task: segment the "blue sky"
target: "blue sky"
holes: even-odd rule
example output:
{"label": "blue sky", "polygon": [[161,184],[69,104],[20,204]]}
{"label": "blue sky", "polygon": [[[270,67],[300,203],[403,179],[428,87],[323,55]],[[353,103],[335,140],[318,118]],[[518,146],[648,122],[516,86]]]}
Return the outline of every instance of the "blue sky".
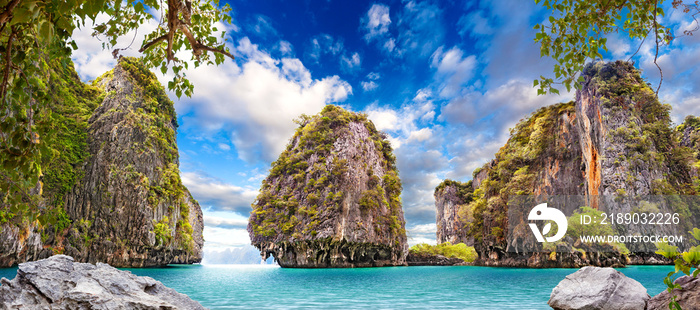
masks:
{"label": "blue sky", "polygon": [[[193,97],[178,100],[173,94],[180,125],[178,139],[183,181],[205,210],[205,253],[249,244],[245,227],[252,202],[271,162],[275,160],[295,130],[293,119],[303,113],[316,114],[327,104],[337,104],[353,111],[367,113],[379,129],[387,132],[394,147],[404,188],[402,196],[410,243],[435,242],[435,219],[433,189],[444,178],[468,181],[473,170],[490,160],[507,139],[509,128],[539,107],[573,99],[573,94],[537,96],[531,81],[541,75],[551,75],[553,61],[539,57],[539,48],[534,42],[534,25],[546,19],[548,13],[532,1],[345,1],[310,0],[304,1],[231,1],[233,23],[219,27],[227,30],[227,44],[237,59],[216,67],[202,67],[186,72],[196,88]],[[664,71],[664,83],[660,94],[661,100],[674,106],[674,120],[679,121],[687,114],[700,114],[699,83],[696,77],[700,62],[700,53],[697,49],[698,36],[679,38],[661,51],[659,61]],[[103,50],[88,28],[73,34],[80,47],[72,57],[83,80],[92,80],[115,65],[108,51]],[[628,59],[640,44],[615,34],[610,39],[606,59]],[[633,58],[652,84],[658,84],[658,74],[653,63],[653,46],[647,41]],[[669,8],[666,20],[678,33],[693,26],[686,16]],[[125,51],[125,55],[138,55],[134,47]],[[132,40],[129,36],[118,44],[127,45]],[[146,30],[154,28],[154,22],[142,26]],[[170,77],[160,75],[164,83]]]}

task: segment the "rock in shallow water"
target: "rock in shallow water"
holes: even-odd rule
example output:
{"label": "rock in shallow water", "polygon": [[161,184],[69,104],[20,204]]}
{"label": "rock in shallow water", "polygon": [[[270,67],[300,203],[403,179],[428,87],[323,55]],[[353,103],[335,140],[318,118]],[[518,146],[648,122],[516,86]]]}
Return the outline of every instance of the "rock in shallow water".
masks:
{"label": "rock in shallow water", "polygon": [[[681,308],[685,310],[700,310],[700,278],[696,278],[688,276],[682,276],[675,280],[674,283],[681,285],[682,289],[677,289],[673,291],[674,295]],[[669,308],[668,305],[671,299],[671,295],[667,291],[663,291],[649,300],[647,306],[647,310],[665,310]]]}
{"label": "rock in shallow water", "polygon": [[406,265],[405,259],[408,249],[404,217],[400,196],[402,188],[391,145],[386,135],[378,131],[366,115],[350,112],[334,105],[326,105],[320,114],[313,116],[302,116],[299,120],[299,127],[278,159],[272,163],[270,173],[263,182],[249,219],[248,230],[252,245],[259,249],[265,260],[272,254],[281,267],[298,268],[328,268],[373,267]]}
{"label": "rock in shallow water", "polygon": [[0,309],[163,309],[205,309],[199,303],[151,278],[137,276],[127,271],[122,271],[101,262],[94,265],[86,263],[75,263],[72,257],[63,255],[56,255],[47,259],[20,264],[18,270],[17,275],[11,282],[3,277],[0,289]]}
{"label": "rock in shallow water", "polygon": [[588,310],[603,309],[630,310],[644,310],[649,297],[646,289],[637,281],[626,276],[613,268],[602,268],[589,266],[580,269],[574,273],[567,276],[553,290],[548,303],[552,308],[564,310],[584,309]]}
{"label": "rock in shallow water", "polygon": [[459,258],[453,257],[447,257],[443,255],[417,254],[413,253],[409,253],[406,259],[407,264],[410,266],[445,266],[468,265],[465,261]]}

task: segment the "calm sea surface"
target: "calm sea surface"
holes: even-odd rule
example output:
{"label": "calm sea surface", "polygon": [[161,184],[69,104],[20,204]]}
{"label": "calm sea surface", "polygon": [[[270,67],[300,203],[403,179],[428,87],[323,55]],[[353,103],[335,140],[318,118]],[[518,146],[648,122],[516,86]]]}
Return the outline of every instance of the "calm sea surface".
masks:
{"label": "calm sea surface", "polygon": [[[300,309],[540,309],[551,309],[546,304],[552,289],[568,274],[572,273],[577,269],[524,269],[463,266],[457,267],[400,267],[345,269],[283,269],[278,267],[254,265],[192,265],[145,269],[126,269],[137,275],[152,277],[200,302],[203,306],[213,309]],[[652,297],[665,288],[662,281],[667,272],[673,271],[673,266],[632,266],[618,270],[644,285]],[[0,269],[0,277],[14,278],[17,268]]]}

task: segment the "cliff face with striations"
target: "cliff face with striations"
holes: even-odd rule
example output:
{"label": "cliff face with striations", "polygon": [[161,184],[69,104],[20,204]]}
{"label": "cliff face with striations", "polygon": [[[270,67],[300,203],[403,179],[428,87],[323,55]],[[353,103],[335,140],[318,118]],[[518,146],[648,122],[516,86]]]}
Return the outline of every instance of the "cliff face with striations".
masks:
{"label": "cliff face with striations", "polygon": [[[527,225],[526,210],[509,210],[509,200],[518,195],[574,195],[585,198],[580,204],[609,213],[646,212],[679,213],[684,220],[680,225],[632,226],[627,234],[665,234],[682,233],[697,225],[700,217],[700,209],[693,203],[671,203],[661,200],[651,205],[644,206],[639,203],[639,198],[651,195],[694,195],[698,188],[697,123],[695,118],[689,117],[684,124],[674,130],[669,115],[670,107],[660,104],[654,93],[630,64],[622,62],[588,64],[583,73],[584,81],[573,102],[542,108],[515,126],[507,143],[497,153],[494,160],[474,173],[472,201],[461,208],[459,220],[472,223],[465,229],[454,234],[473,237],[480,257],[476,264],[541,267],[575,267],[581,265],[613,265],[627,262],[619,247],[604,248],[566,241],[554,256],[544,251],[539,243],[519,244],[520,254],[507,250],[526,234],[532,234]],[[509,229],[508,211],[520,212],[526,216]],[[654,251],[646,244],[625,244],[632,253]],[[633,255],[635,263],[653,263],[655,258]],[[435,200],[438,208],[446,203]]]}
{"label": "cliff face with striations", "polygon": [[272,254],[281,267],[362,267],[404,265],[407,248],[404,218],[400,198],[401,184],[390,144],[385,138],[364,115],[352,113],[332,105],[327,105],[320,114],[310,117],[305,115],[298,121],[300,126],[277,161],[273,162],[269,175],[263,182],[259,195],[254,203],[248,226],[248,231],[253,245],[260,250],[264,260]]}
{"label": "cliff face with striations", "polygon": [[473,246],[475,240],[466,234],[473,220],[470,214],[460,214],[460,210],[463,212],[467,209],[462,207],[472,201],[473,186],[471,181],[467,183],[463,183],[451,180],[445,180],[435,189],[434,196],[436,203],[437,243],[440,244],[447,242],[454,244],[463,243],[469,246]]}
{"label": "cliff face with striations", "polygon": [[178,166],[178,153],[175,138],[177,123],[173,105],[152,73],[143,67],[137,59],[121,58],[116,68],[99,78],[91,85],[81,84],[70,63],[54,66],[51,86],[56,94],[57,101],[50,103],[53,122],[43,125],[42,131],[52,133],[46,137],[46,145],[56,151],[42,160],[44,173],[38,189],[41,193],[40,204],[44,210],[38,221],[27,223],[20,214],[6,219],[2,225],[0,249],[0,265],[6,266],[47,257],[53,254],[67,254],[82,262],[101,262],[120,267],[162,266],[171,263],[192,263],[201,261],[203,219],[200,207],[181,183]]}
{"label": "cliff face with striations", "polygon": [[699,173],[700,169],[700,117],[691,116],[687,116],[683,123],[676,128],[677,133],[680,135],[680,145],[688,148],[691,150],[692,154],[690,159],[692,163],[690,170],[690,175],[694,182],[693,185],[696,193],[700,193],[700,177]]}

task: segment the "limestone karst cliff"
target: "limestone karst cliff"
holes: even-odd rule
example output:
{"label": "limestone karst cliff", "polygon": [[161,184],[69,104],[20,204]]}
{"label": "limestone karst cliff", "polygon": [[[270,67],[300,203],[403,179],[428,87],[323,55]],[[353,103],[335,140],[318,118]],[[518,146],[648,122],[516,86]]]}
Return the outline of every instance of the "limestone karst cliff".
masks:
{"label": "limestone karst cliff", "polygon": [[53,64],[49,85],[56,101],[47,104],[51,111],[50,117],[37,125],[49,151],[42,159],[43,176],[36,190],[40,197],[37,202],[42,211],[37,221],[28,222],[23,214],[12,214],[13,206],[4,206],[0,237],[0,267],[47,257],[54,254],[67,254],[82,262],[101,262],[120,267],[162,266],[171,263],[192,263],[201,261],[203,219],[200,207],[180,181],[176,140],[177,121],[173,105],[154,75],[143,66],[138,59],[121,58],[117,66],[90,85],[82,84],[69,61],[58,61]]}
{"label": "limestone karst cliff", "polygon": [[253,204],[248,226],[248,231],[253,245],[260,250],[266,260],[271,254],[282,267],[362,267],[404,265],[408,249],[400,195],[402,188],[389,141],[378,131],[365,115],[349,112],[337,106],[328,105],[316,116],[302,116],[298,121],[299,126],[286,149],[272,165],[269,176],[263,181],[259,196]]}
{"label": "limestone karst cliff", "polygon": [[700,178],[699,174],[700,166],[700,117],[691,116],[687,116],[682,124],[677,127],[676,131],[680,136],[680,146],[689,148],[692,156],[688,159],[692,162],[690,169],[690,175],[693,180],[693,184],[692,185],[695,189],[696,194],[700,192]]}
{"label": "limestone karst cliff", "polygon": [[436,235],[438,244],[449,242],[453,244],[463,243],[469,246],[473,246],[474,241],[473,237],[468,236],[469,226],[473,220],[469,215],[464,213],[460,214],[460,211],[464,212],[467,208],[461,208],[472,201],[473,186],[471,181],[466,183],[450,180],[443,181],[435,190],[434,194],[436,209],[436,220],[437,228]]}
{"label": "limestone karst cliff", "polygon": [[[472,238],[480,257],[476,264],[541,267],[574,267],[582,265],[614,265],[620,263],[653,263],[656,259],[639,253],[653,253],[652,244],[628,243],[625,249],[616,247],[602,248],[565,240],[555,255],[551,255],[538,243],[518,244],[518,254],[508,250],[525,234],[532,234],[527,226],[527,219],[521,217],[509,230],[509,210],[527,215],[526,210],[514,210],[509,201],[517,195],[569,195],[582,198],[574,207],[586,206],[603,211],[619,213],[642,212],[679,213],[683,220],[678,225],[632,226],[625,228],[627,234],[682,234],[698,224],[700,210],[694,201],[682,201],[682,195],[695,195],[698,191],[698,134],[696,118],[690,116],[679,128],[673,128],[669,114],[670,106],[661,104],[654,93],[631,64],[619,62],[588,64],[582,74],[584,79],[575,101],[541,108],[515,126],[508,141],[495,155],[495,159],[476,171],[472,183],[471,202],[464,204],[459,198],[448,195],[443,191],[436,191],[436,205],[439,211],[449,204],[461,204],[457,220],[463,227],[447,238]],[[652,204],[640,204],[640,198],[673,195],[674,202],[660,198]],[[455,221],[438,211],[438,228],[442,221]],[[630,261],[620,252],[631,251],[635,260]]]}

